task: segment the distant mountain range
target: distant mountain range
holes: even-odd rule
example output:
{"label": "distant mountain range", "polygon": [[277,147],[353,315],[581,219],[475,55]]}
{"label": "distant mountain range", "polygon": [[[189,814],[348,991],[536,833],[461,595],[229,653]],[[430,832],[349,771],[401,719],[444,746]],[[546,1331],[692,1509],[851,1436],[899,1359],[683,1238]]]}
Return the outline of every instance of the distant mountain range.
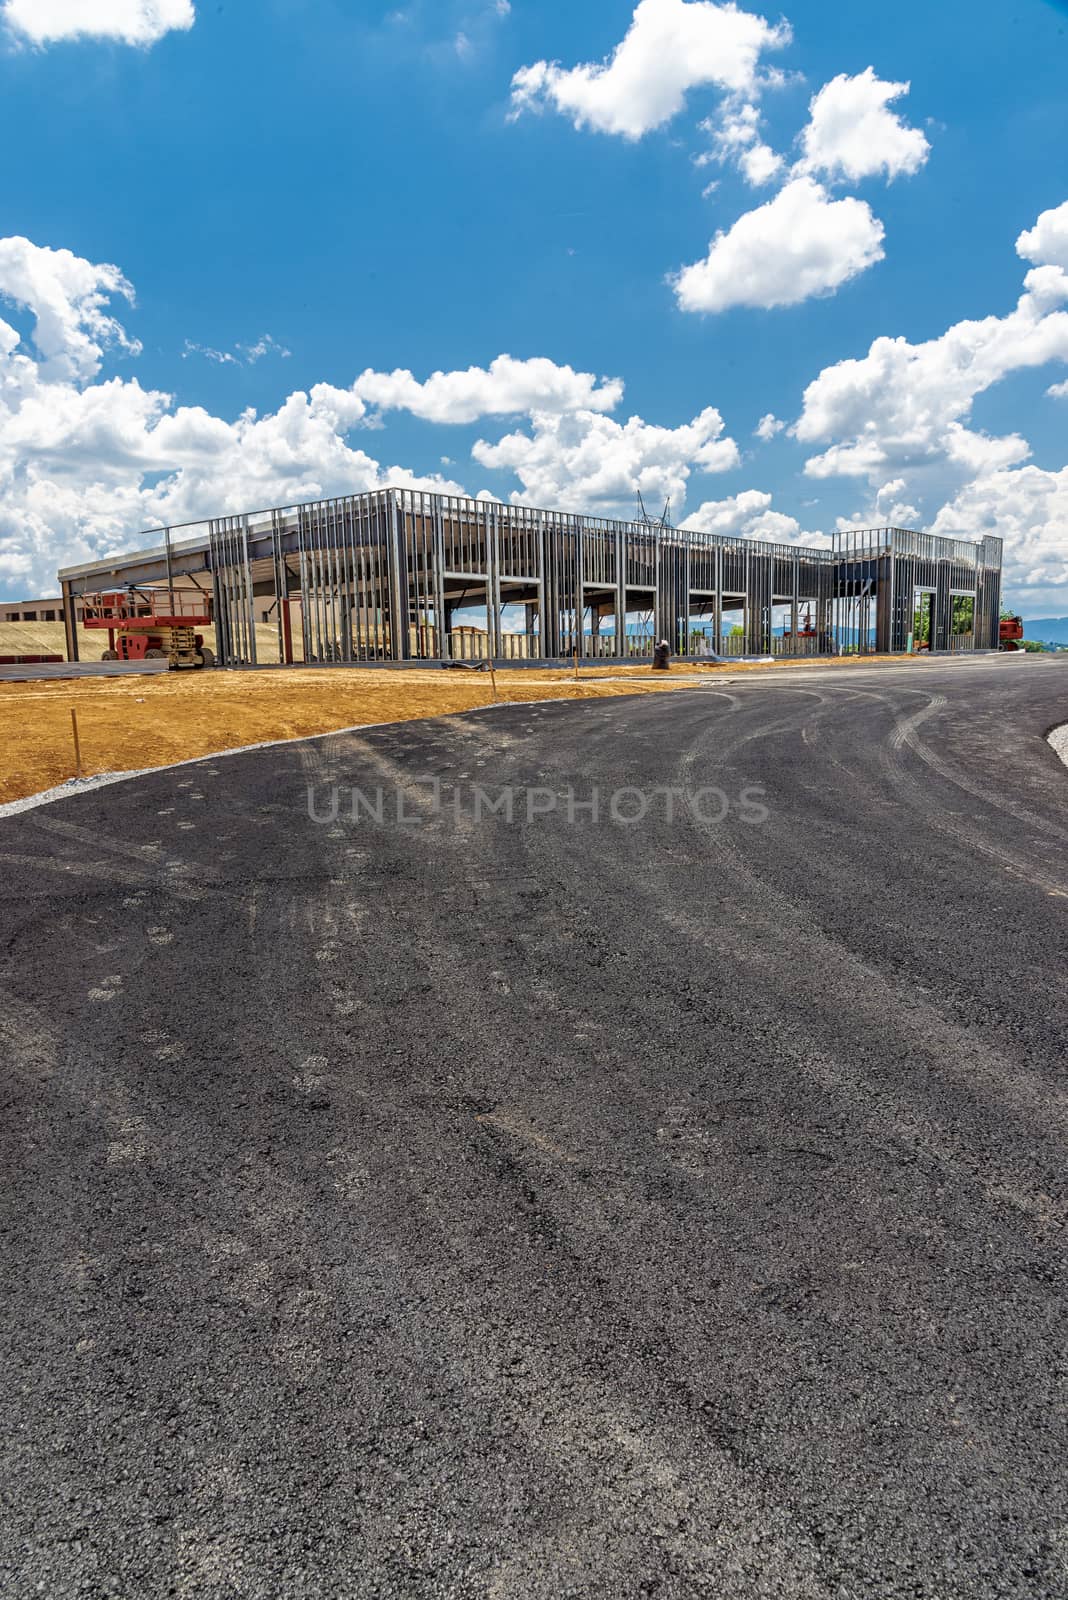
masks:
{"label": "distant mountain range", "polygon": [[1055,618],[1023,619],[1024,638],[1041,642],[1068,645],[1068,617]]}

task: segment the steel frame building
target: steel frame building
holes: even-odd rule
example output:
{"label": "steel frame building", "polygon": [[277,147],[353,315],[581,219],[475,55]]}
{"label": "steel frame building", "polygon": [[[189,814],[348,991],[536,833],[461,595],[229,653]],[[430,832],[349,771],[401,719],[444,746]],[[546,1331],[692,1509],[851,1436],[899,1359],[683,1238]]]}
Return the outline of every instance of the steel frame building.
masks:
{"label": "steel frame building", "polygon": [[[722,653],[757,655],[906,650],[919,597],[929,594],[930,648],[938,651],[997,648],[1002,548],[996,536],[973,542],[890,528],[835,534],[824,549],[396,488],[386,489],[155,531],[151,547],[60,572],[69,659],[77,660],[76,598],[93,591],[162,583],[211,593],[218,662],[225,666],[257,665],[256,621],[277,625],[279,662],[337,664],[463,659],[475,654],[499,660],[631,659],[648,655],[661,637],[682,657]],[[455,620],[473,608],[486,620],[476,631]],[[723,618],[738,615],[740,630],[723,636]]]}

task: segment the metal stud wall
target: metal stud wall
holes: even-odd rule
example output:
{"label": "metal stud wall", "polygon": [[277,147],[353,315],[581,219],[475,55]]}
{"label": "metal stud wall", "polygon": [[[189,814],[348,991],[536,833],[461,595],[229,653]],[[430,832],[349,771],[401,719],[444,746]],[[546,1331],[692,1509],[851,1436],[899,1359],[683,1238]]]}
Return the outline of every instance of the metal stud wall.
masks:
{"label": "metal stud wall", "polygon": [[[930,613],[930,647],[941,651],[997,647],[1002,548],[997,536],[974,542],[893,528],[836,533],[824,549],[409,490],[385,489],[242,516],[224,516],[192,529],[166,530],[165,547],[126,558],[132,581],[150,581],[145,572],[192,574],[202,550],[200,570],[211,575],[219,663],[230,666],[256,665],[256,621],[274,620],[281,661],[317,664],[477,658],[556,660],[646,657],[657,638],[666,638],[674,654],[815,654],[851,650],[906,650],[919,606]],[[70,601],[102,584],[99,564],[60,575]],[[742,635],[723,637],[724,613],[741,612]],[[109,580],[126,568],[109,562]]]}
{"label": "metal stud wall", "polygon": [[217,659],[224,665],[257,665],[254,622],[253,593],[248,540],[248,518],[242,515],[215,519],[209,524],[210,566],[213,582],[213,607],[217,641]]}

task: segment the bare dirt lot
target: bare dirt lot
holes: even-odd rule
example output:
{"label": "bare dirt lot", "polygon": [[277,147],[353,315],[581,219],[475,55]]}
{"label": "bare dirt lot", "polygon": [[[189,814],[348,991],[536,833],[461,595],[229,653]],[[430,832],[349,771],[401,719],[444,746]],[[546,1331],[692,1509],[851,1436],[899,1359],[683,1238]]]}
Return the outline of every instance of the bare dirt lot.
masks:
{"label": "bare dirt lot", "polygon": [[[489,673],[430,669],[398,672],[373,669],[353,669],[168,673],[129,677],[0,684],[0,738],[7,755],[0,767],[0,802],[21,798],[66,781],[75,771],[70,711],[76,709],[84,774],[155,767],[239,746],[317,734],[348,726],[407,720],[470,710],[493,702],[495,689]],[[587,697],[669,689],[682,675],[665,678],[644,668],[574,677],[573,673],[524,670],[496,673],[496,696],[504,702]]]}
{"label": "bare dirt lot", "polygon": [[[666,677],[645,666],[566,670],[515,669],[496,672],[496,687],[488,672],[411,669],[342,668],[160,673],[133,676],[0,684],[0,803],[23,798],[66,781],[76,773],[70,710],[76,710],[84,775],[155,767],[260,742],[310,736],[352,726],[415,719],[467,711],[492,703],[591,698],[677,689],[714,675],[732,676],[769,670],[757,663],[687,668],[678,662]],[[807,663],[775,663],[804,673]]]}

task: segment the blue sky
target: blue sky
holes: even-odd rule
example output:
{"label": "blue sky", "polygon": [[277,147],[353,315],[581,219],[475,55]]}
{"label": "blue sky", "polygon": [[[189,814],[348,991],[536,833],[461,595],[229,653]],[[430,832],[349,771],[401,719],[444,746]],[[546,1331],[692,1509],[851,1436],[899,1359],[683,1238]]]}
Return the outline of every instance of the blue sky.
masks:
{"label": "blue sky", "polygon": [[[1068,187],[1068,6],[1025,0],[1013,6],[902,3],[892,8],[793,3],[784,14],[684,0],[565,5],[557,0],[413,0],[392,5],[266,0],[255,7],[174,0],[0,0],[0,541],[0,594],[12,598],[53,587],[56,566],[132,543],[142,527],[410,478],[543,503],[629,514],[638,490],[698,526],[787,539],[885,520],[1006,539],[1010,595],[1032,615],[1068,612],[1068,389]],[[427,391],[427,378],[478,371]]]}

